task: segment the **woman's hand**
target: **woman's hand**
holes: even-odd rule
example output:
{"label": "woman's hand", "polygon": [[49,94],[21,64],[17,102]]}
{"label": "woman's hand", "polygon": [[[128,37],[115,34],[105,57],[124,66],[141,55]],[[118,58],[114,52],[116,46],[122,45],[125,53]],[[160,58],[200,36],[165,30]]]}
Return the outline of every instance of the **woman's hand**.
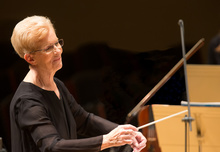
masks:
{"label": "woman's hand", "polygon": [[133,152],[139,152],[144,148],[145,148],[147,140],[143,135],[141,132],[136,132],[136,135],[134,139],[133,138],[133,143],[131,145],[132,149],[133,147]]}
{"label": "woman's hand", "polygon": [[137,152],[144,148],[146,143],[146,139],[140,132],[139,133],[137,128],[131,125],[119,125],[118,127],[114,129],[109,133],[103,136],[103,142],[101,148],[101,150],[112,147],[123,146],[123,145],[128,144],[133,148],[134,152]]}

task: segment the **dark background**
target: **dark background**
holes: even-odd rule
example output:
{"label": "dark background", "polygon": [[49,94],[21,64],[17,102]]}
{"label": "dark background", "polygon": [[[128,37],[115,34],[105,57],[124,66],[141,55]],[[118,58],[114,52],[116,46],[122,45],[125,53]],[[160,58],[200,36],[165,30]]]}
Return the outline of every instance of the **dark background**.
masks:
{"label": "dark background", "polygon": [[[43,0],[33,1],[24,0],[18,1],[2,0],[0,7],[0,28],[1,32],[0,41],[1,46],[0,67],[1,72],[0,75],[1,80],[0,95],[0,136],[3,137],[4,144],[10,152],[10,127],[8,111],[9,104],[14,92],[28,70],[27,64],[15,54],[10,42],[10,37],[13,29],[17,22],[28,16],[39,15],[48,16],[53,21],[59,37],[65,40],[63,59],[64,67],[55,75],[63,81],[80,104],[87,110],[117,123],[123,124],[127,114],[161,79],[181,58],[180,29],[177,23],[180,18],[184,21],[186,50],[188,50],[201,38],[205,38],[205,45],[187,62],[195,64],[207,64],[208,44],[211,38],[218,33],[220,26],[220,21],[219,0],[186,0],[182,1],[170,0],[166,1],[132,0],[79,0],[47,1]],[[185,99],[185,90],[183,69],[181,68],[160,90],[147,104],[179,104],[181,100]]]}

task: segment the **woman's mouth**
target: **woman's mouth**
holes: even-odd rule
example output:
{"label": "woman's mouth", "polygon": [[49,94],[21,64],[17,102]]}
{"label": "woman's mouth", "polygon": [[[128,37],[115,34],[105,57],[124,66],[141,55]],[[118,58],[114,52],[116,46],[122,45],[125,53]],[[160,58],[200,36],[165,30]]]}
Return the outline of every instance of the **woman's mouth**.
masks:
{"label": "woman's mouth", "polygon": [[59,58],[55,58],[54,61],[55,62],[62,60],[61,59],[61,57],[57,57]]}

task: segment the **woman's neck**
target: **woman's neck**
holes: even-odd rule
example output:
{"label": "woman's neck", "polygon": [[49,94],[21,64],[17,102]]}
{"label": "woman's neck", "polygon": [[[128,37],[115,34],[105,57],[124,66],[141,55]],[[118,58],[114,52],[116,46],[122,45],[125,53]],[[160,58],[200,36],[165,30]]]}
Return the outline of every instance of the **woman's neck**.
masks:
{"label": "woman's neck", "polygon": [[40,72],[32,68],[31,67],[25,78],[24,79],[25,82],[29,82],[32,83],[37,86],[41,88],[46,90],[55,91],[57,89],[56,85],[54,81],[54,74],[50,72],[46,71],[42,71]]}

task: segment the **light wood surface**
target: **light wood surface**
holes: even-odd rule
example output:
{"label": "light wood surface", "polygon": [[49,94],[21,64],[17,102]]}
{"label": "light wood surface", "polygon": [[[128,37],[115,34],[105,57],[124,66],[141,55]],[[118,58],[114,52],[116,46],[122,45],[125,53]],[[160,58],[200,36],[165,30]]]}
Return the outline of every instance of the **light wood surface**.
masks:
{"label": "light wood surface", "polygon": [[[204,107],[198,106],[200,107],[192,106],[191,109],[191,117],[195,119],[192,123],[192,131],[188,131],[188,147],[190,152],[199,152],[199,146],[201,146],[201,152],[220,152],[220,107]],[[185,124],[182,120],[186,114],[182,114],[175,117],[159,122],[155,124],[158,137],[159,144],[162,152],[185,152]],[[153,109],[154,119],[157,120],[177,112],[182,111],[187,109],[187,106],[162,105],[153,105],[152,107]]]}

